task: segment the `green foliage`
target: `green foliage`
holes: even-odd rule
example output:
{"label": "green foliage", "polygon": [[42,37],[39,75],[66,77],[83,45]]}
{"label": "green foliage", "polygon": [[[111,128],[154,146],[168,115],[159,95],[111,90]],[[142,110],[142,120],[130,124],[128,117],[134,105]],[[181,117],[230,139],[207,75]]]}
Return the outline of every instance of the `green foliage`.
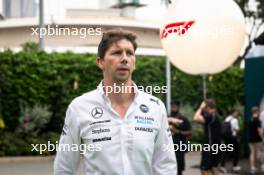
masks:
{"label": "green foliage", "polygon": [[0,115],[0,129],[1,129],[5,128],[5,124],[3,119]]}
{"label": "green foliage", "polygon": [[23,44],[22,45],[22,50],[28,52],[39,52],[40,51],[39,46],[37,43],[33,42],[27,42]]}
{"label": "green foliage", "polygon": [[[102,78],[101,73],[95,64],[95,56],[91,55],[84,55],[69,53],[65,53],[61,54],[57,53],[53,53],[49,54],[44,52],[25,52],[13,53],[8,50],[0,54],[0,97],[0,109],[8,130],[13,131],[18,124],[18,119],[21,114],[20,106],[33,106],[37,104],[50,106],[50,110],[52,114],[52,117],[48,125],[49,130],[60,132],[63,122],[64,116],[67,106],[73,98],[82,94],[96,87],[100,79]],[[78,81],[79,85],[77,91],[73,87],[74,81]]]}
{"label": "green foliage", "polygon": [[203,124],[198,123],[194,121],[193,122],[193,117],[195,113],[195,110],[193,106],[189,104],[185,104],[181,106],[181,113],[188,119],[191,124],[192,130],[192,136],[190,140],[192,142],[196,143],[200,143],[202,142],[204,129],[202,125]]}
{"label": "green foliage", "polygon": [[216,99],[217,107],[219,110],[223,115],[227,115],[228,111],[229,111],[237,104],[243,104],[244,98],[243,82],[244,80],[243,70],[238,67],[232,67],[221,73],[214,75],[209,76],[207,80],[208,88],[208,95]]}
{"label": "green foliage", "polygon": [[[0,111],[9,130],[13,131],[18,124],[18,119],[21,114],[20,106],[33,106],[37,104],[50,106],[50,110],[52,114],[51,120],[48,125],[48,129],[54,131],[59,132],[62,126],[66,108],[69,103],[76,97],[90,90],[95,89],[102,77],[102,73],[97,67],[95,63],[96,55],[85,55],[69,53],[53,53],[49,54],[44,52],[25,52],[13,53],[8,50],[0,54],[0,96]],[[231,67],[222,73],[208,77],[208,90],[209,96],[216,99],[218,106],[221,111],[226,111],[236,103],[243,104],[243,70],[237,67]],[[184,104],[189,104],[195,107],[202,99],[202,77],[188,75],[172,67],[172,99],[179,99]],[[133,75],[133,79],[138,85],[147,86],[166,86],[165,67],[165,60],[160,58],[138,57],[137,62],[137,68]],[[165,101],[166,94],[153,94]],[[73,88],[76,81],[78,84],[78,89]]]}
{"label": "green foliage", "polygon": [[[29,154],[28,150],[21,151],[17,145],[27,145],[31,142],[44,142],[44,139],[37,137],[47,132],[51,132],[60,133],[64,122],[65,112],[68,105],[74,98],[86,92],[96,88],[102,78],[102,74],[95,63],[96,55],[65,53],[46,53],[35,50],[30,52],[24,51],[15,54],[9,50],[0,53],[0,115],[3,119],[6,127],[0,131],[5,138],[12,137],[8,139],[0,141],[1,150],[0,155],[14,155],[17,149],[17,154]],[[243,105],[243,71],[237,67],[232,67],[217,75],[209,76],[207,80],[209,96],[216,99],[218,107],[224,116],[231,107],[236,104]],[[202,100],[202,77],[188,75],[180,71],[172,66],[171,72],[172,74],[172,99],[179,99],[183,105],[190,105],[186,116],[192,117],[191,114]],[[133,75],[133,80],[140,86],[166,86],[165,59],[156,57],[137,56],[137,67]],[[37,106],[35,105],[45,106],[49,106],[48,110],[51,114],[51,118],[44,128],[40,128],[37,132],[36,136],[27,134],[24,140],[11,141],[12,138],[22,137],[18,133],[14,133],[17,127],[22,125],[19,121],[20,116],[24,116],[21,106]],[[193,123],[192,124],[195,130],[193,139],[198,142],[202,131],[201,126]],[[165,101],[166,97],[165,93],[153,94]],[[39,127],[34,127],[34,131]]]}
{"label": "green foliage", "polygon": [[[135,73],[134,71],[133,75],[133,79],[136,83],[138,86],[142,86],[146,87],[149,86],[153,86],[151,87],[157,86],[161,87],[166,85],[165,68],[165,60],[160,57],[155,57],[151,59],[150,57],[137,57],[137,61]],[[159,94],[152,93],[154,94],[151,94],[160,98],[164,101],[166,97],[166,95],[161,93]]]}
{"label": "green foliage", "polygon": [[189,104],[194,106],[201,101],[202,101],[203,95],[202,97],[203,92],[202,85],[202,77],[200,76],[195,76],[186,74],[182,72],[174,67],[172,67],[171,72],[172,77],[171,78],[172,95],[172,99],[176,99],[180,100],[183,104]]}
{"label": "green foliage", "polygon": [[[33,155],[40,155],[40,153],[36,151],[32,151],[33,146],[30,144],[48,144],[48,140],[50,143],[54,144],[58,143],[59,137],[60,136],[58,133],[50,132],[42,134],[37,137],[30,136],[26,138],[22,138],[17,135],[16,133],[9,132],[5,132],[1,134],[0,145],[0,157],[3,156],[14,156]],[[51,152],[46,151],[42,154],[49,155],[55,154],[55,151]]]}
{"label": "green foliage", "polygon": [[30,136],[28,135],[36,136],[41,130],[41,129],[45,127],[45,126],[49,121],[51,116],[51,112],[48,111],[48,107],[46,106],[41,106],[37,105],[32,108],[28,107],[23,108],[21,113],[22,113],[21,117],[19,119],[19,124],[20,124],[17,129],[17,132],[25,136]]}

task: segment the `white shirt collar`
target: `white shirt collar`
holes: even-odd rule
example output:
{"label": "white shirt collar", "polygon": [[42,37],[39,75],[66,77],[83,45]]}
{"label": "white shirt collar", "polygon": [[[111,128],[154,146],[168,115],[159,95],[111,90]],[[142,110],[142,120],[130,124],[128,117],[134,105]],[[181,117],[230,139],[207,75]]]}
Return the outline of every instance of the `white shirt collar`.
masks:
{"label": "white shirt collar", "polygon": [[[99,92],[103,97],[103,98],[108,99],[109,99],[107,95],[105,93],[103,84],[103,80],[102,80],[97,87],[97,89]],[[133,82],[132,81],[133,85],[133,89],[135,94],[134,100],[137,104],[139,102],[139,98],[138,96],[141,91],[138,89],[137,85]]]}

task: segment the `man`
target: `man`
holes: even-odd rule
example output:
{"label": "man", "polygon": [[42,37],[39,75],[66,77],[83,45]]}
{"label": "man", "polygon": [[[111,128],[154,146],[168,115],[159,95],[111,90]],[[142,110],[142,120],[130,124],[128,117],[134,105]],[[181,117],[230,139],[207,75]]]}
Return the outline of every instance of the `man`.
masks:
{"label": "man", "polygon": [[[221,140],[220,139],[220,135],[221,125],[218,114],[215,107],[215,103],[213,99],[208,99],[204,101],[203,101],[193,117],[194,121],[198,122],[203,123],[204,127],[204,133],[203,144],[208,144],[212,146],[214,144],[220,144]],[[218,168],[219,156],[218,152],[216,155],[213,151],[204,150],[202,151],[201,166],[201,171],[202,175],[208,175],[210,170],[211,171],[213,175],[218,175],[219,173]]]}
{"label": "man", "polygon": [[[96,90],[87,93],[73,100],[69,106],[66,114],[64,130],[60,140],[60,144],[75,144],[79,145],[83,144],[91,146],[99,147],[98,151],[87,150],[83,155],[83,159],[85,167],[84,174],[89,175],[136,175],[140,174],[149,175],[167,175],[176,174],[176,162],[172,149],[164,149],[165,146],[173,144],[167,121],[167,115],[165,107],[161,100],[138,90],[131,78],[132,73],[135,69],[135,51],[137,47],[136,38],[135,34],[127,31],[119,30],[113,30],[103,34],[102,39],[98,47],[98,53],[97,64],[103,73],[103,79]],[[76,151],[58,151],[55,159],[54,168],[55,175],[74,174],[78,166],[80,157],[80,152]],[[133,87],[124,92],[116,93],[112,90],[114,86]]]}
{"label": "man", "polygon": [[262,112],[260,114],[260,118],[259,119],[261,122],[261,126],[263,129],[264,131],[264,110],[262,110]]}
{"label": "man", "polygon": [[[262,113],[261,111],[259,119],[261,123],[261,125],[263,136],[264,138],[264,108],[262,106],[264,106],[264,98],[263,96],[262,100],[263,98],[261,106],[263,108]],[[263,161],[264,163],[264,143],[261,148],[261,158]],[[261,169],[262,172],[264,172],[264,164],[262,164]]]}
{"label": "man", "polygon": [[[256,156],[258,151],[261,151],[263,146],[264,141],[264,137],[263,132],[261,125],[261,121],[259,119],[260,111],[259,107],[255,106],[254,105],[251,109],[251,113],[252,115],[250,120],[248,124],[248,133],[249,131],[248,137],[249,135],[248,141],[249,139],[250,155],[249,159],[250,165],[250,172],[253,174],[257,172],[256,161],[257,157]],[[264,168],[263,170],[262,167],[264,167],[264,161],[262,156],[261,158],[261,171],[264,172]]]}
{"label": "man", "polygon": [[233,145],[233,151],[231,152],[223,152],[223,158],[221,162],[221,166],[220,169],[223,173],[227,173],[225,166],[226,161],[229,156],[227,155],[231,155],[233,160],[233,171],[235,172],[239,172],[241,169],[239,165],[238,167],[239,157],[239,146],[238,135],[240,130],[239,126],[238,117],[238,113],[236,110],[232,110],[229,116],[227,117],[226,118],[224,122],[230,124],[230,130],[231,128],[230,135],[231,136],[228,136],[224,137],[224,141],[226,145],[230,144]]}
{"label": "man", "polygon": [[[191,136],[191,126],[189,120],[180,113],[180,101],[177,101],[177,100],[171,103],[171,115],[168,119],[169,123],[173,136],[173,142],[176,148],[176,145],[185,144],[187,144],[187,138],[190,138]],[[185,169],[185,151],[175,150],[176,159],[177,161],[178,175],[182,175],[184,173],[182,173]]]}

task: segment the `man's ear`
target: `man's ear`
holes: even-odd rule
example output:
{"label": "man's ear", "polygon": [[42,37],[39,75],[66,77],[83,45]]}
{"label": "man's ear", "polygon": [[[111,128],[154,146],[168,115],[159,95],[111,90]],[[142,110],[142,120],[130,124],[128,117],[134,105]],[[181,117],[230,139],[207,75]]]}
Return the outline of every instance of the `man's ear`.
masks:
{"label": "man's ear", "polygon": [[104,70],[104,59],[103,59],[99,57],[97,57],[96,62],[97,66],[102,70]]}

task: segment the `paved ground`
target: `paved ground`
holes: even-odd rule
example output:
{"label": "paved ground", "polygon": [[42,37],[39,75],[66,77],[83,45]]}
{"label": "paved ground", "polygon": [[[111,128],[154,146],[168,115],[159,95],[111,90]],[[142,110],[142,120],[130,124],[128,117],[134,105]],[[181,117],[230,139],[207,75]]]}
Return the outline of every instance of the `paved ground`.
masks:
{"label": "paved ground", "polygon": [[[19,158],[15,157],[17,158],[0,158],[0,175],[52,175],[52,173],[53,157],[23,157]],[[192,152],[187,154],[186,159],[186,170],[183,175],[199,175],[200,173],[198,166],[200,161],[200,153],[196,153]],[[245,175],[249,175],[248,170],[248,162],[247,160],[243,160],[239,163],[242,167],[242,172],[238,174]],[[226,167],[231,170],[230,164]],[[258,173],[254,175],[264,175],[264,174]],[[230,175],[232,174],[228,174],[226,175]],[[77,174],[80,175],[80,173]]]}

